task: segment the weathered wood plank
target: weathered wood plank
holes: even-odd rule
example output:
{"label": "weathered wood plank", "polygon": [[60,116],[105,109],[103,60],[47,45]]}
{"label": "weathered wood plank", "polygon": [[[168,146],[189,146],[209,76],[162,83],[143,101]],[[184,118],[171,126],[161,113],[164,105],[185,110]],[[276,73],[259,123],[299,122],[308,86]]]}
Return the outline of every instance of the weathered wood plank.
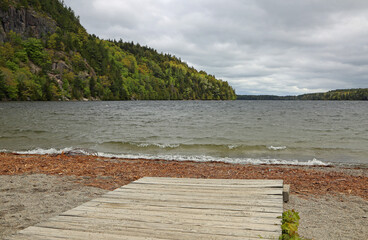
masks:
{"label": "weathered wood plank", "polygon": [[282,191],[282,188],[269,188],[261,189],[241,187],[235,188],[231,188],[208,186],[193,186],[181,185],[183,186],[167,185],[168,186],[157,184],[131,184],[133,185],[128,185],[114,191],[118,192],[127,189],[138,189],[142,190],[147,189],[154,189],[158,191],[163,190],[171,190],[176,191],[179,189],[186,192],[198,192],[215,193],[220,190],[224,193],[228,193],[231,194],[243,192],[244,195],[251,195],[249,194],[258,195],[282,195],[282,192],[280,194],[280,190]]}
{"label": "weathered wood plank", "polygon": [[142,204],[137,204],[113,203],[95,202],[91,201],[84,204],[74,209],[78,210],[80,207],[103,208],[109,208],[114,209],[118,211],[119,209],[123,211],[128,210],[126,209],[133,210],[138,210],[157,211],[173,213],[173,214],[180,213],[186,213],[194,215],[201,215],[203,214],[208,215],[229,216],[246,217],[269,218],[274,219],[282,215],[279,213],[259,212],[253,211],[255,212],[248,211],[232,210],[220,209],[220,210],[208,208],[207,209],[201,208],[188,208],[177,206],[172,206],[162,205],[158,206]]}
{"label": "weathered wood plank", "polygon": [[168,217],[164,218],[160,218],[156,216],[145,216],[141,217],[137,216],[131,217],[127,216],[123,216],[117,217],[115,214],[113,218],[109,217],[105,214],[99,214],[95,213],[88,216],[58,216],[50,219],[50,221],[60,222],[64,222],[86,224],[107,224],[111,227],[115,226],[118,227],[122,225],[126,226],[150,228],[156,226],[167,228],[169,226],[176,227],[180,226],[181,229],[186,228],[192,228],[194,224],[194,226],[199,226],[204,227],[210,229],[232,229],[233,231],[242,230],[252,230],[270,232],[278,232],[280,228],[280,225],[272,224],[258,224],[249,222],[247,223],[234,223],[215,221],[210,221],[197,220],[193,219],[189,221],[188,219],[181,219],[180,216],[173,218]]}
{"label": "weathered wood plank", "polygon": [[253,226],[257,230],[261,230],[265,228],[263,227],[279,230],[281,224],[281,220],[269,221],[265,221],[259,222],[259,219],[255,218],[224,217],[220,218],[216,218],[203,215],[197,215],[197,217],[191,217],[187,214],[179,214],[175,215],[171,214],[161,214],[149,212],[139,212],[134,215],[123,214],[111,212],[103,211],[100,212],[96,211],[77,211],[75,210],[59,216],[52,219],[57,220],[64,219],[64,217],[72,217],[76,219],[83,218],[94,218],[116,220],[118,221],[123,220],[129,221],[152,222],[160,222],[169,224],[174,223],[187,225],[198,224],[202,223],[203,225],[214,226],[227,226],[230,228],[242,228],[245,226]]}
{"label": "weathered wood plank", "polygon": [[281,188],[283,184],[283,180],[261,179],[225,179],[191,178],[181,178],[159,177],[145,177],[134,181],[137,183],[145,183],[143,182],[151,183],[155,183],[159,182],[166,183],[179,183],[177,184],[186,183],[197,183],[210,185],[211,184],[220,185],[224,186],[225,185],[251,185],[256,184],[260,186],[273,184],[271,185],[277,185]]}
{"label": "weathered wood plank", "polygon": [[247,205],[262,206],[279,207],[281,199],[277,200],[271,199],[272,200],[254,199],[250,198],[250,199],[228,198],[220,195],[217,198],[213,197],[200,196],[194,195],[190,196],[186,195],[179,195],[156,193],[157,194],[149,193],[144,193],[124,192],[118,193],[120,192],[117,192],[104,195],[104,198],[119,199],[123,198],[126,199],[131,199],[142,200],[147,199],[161,201],[165,202],[167,201],[188,202],[213,204],[211,203],[222,204]]}
{"label": "weathered wood plank", "polygon": [[175,201],[165,201],[146,199],[131,199],[109,198],[99,198],[92,200],[92,202],[111,203],[119,203],[124,204],[128,203],[145,204],[151,206],[175,206],[183,208],[207,209],[227,210],[248,211],[277,213],[282,212],[282,207],[259,206],[247,205],[246,203],[242,204],[228,204],[226,205],[213,203],[193,202],[179,201],[181,200]]}
{"label": "weathered wood plank", "polygon": [[136,216],[140,217],[143,216],[153,216],[159,218],[165,218],[172,219],[179,218],[183,220],[195,220],[214,221],[218,221],[222,222],[227,221],[231,223],[247,223],[270,224],[274,225],[277,224],[281,225],[281,221],[273,216],[259,216],[259,214],[255,214],[252,216],[245,212],[243,215],[234,215],[218,214],[210,212],[196,211],[198,212],[178,211],[163,211],[167,209],[162,208],[158,209],[151,208],[139,209],[135,208],[127,209],[129,208],[120,209],[122,208],[92,207],[78,207],[61,214],[61,216],[68,216],[66,215],[75,216],[86,216],[98,214],[102,213],[101,217],[103,216],[120,219],[121,218],[133,218]]}
{"label": "weathered wood plank", "polygon": [[78,238],[69,237],[68,239],[67,236],[61,237],[63,236],[57,236],[59,237],[48,235],[46,236],[42,234],[36,233],[26,234],[20,233],[14,236],[11,236],[7,238],[3,239],[6,240],[46,240],[44,239],[51,240],[59,240],[64,239],[75,240]]}
{"label": "weathered wood plank", "polygon": [[144,192],[148,193],[153,192],[170,193],[172,194],[191,195],[194,193],[199,195],[218,196],[221,190],[221,195],[228,196],[241,197],[245,197],[249,196],[254,197],[277,198],[281,198],[280,190],[271,189],[270,191],[259,191],[251,189],[236,190],[232,190],[221,188],[214,188],[210,189],[200,188],[196,188],[188,187],[190,188],[182,187],[163,187],[165,186],[158,187],[154,185],[144,186],[131,186],[127,185],[111,192],[124,192],[129,191],[140,192]]}
{"label": "weathered wood plank", "polygon": [[275,239],[273,236],[261,238],[259,236],[255,237],[248,236],[246,237],[239,237],[219,235],[211,235],[191,233],[173,232],[162,232],[158,231],[156,235],[162,235],[162,238],[153,237],[151,232],[144,231],[140,231],[136,229],[128,230],[123,231],[125,232],[117,231],[114,233],[103,233],[96,231],[85,231],[71,230],[59,228],[39,227],[31,227],[21,231],[23,236],[37,236],[44,240],[53,239],[91,240],[97,239],[102,240],[139,240],[143,239],[156,240],[166,239],[189,240],[197,239],[210,240],[221,240],[225,239],[230,240],[242,240],[247,239],[251,240],[262,239]]}
{"label": "weathered wood plank", "polygon": [[[257,184],[246,186],[248,185],[237,185],[223,184],[225,185],[217,184],[213,184],[197,183],[193,183],[187,182],[189,183],[183,182],[185,183],[167,182],[168,183],[160,182],[135,182],[132,184],[137,185],[156,185],[169,186],[173,185],[178,186],[197,187],[199,188],[204,187],[208,188],[213,187],[213,188],[224,187],[231,189],[253,188],[257,188],[256,185]],[[282,185],[268,185],[262,186],[262,185],[258,187],[261,188],[268,188],[266,187],[275,188],[282,188]]]}
{"label": "weathered wood plank", "polygon": [[232,240],[247,239],[277,239],[281,232],[281,221],[276,217],[281,216],[283,209],[282,180],[243,180],[221,179],[153,178],[144,178],[115,190],[37,225],[21,231],[19,235],[13,236],[11,240],[26,239],[33,239],[37,240],[46,239],[71,239],[75,240],[98,239],[130,239],[134,240],[149,239],[182,239],[186,240],[193,239],[228,239]]}
{"label": "weathered wood plank", "polygon": [[34,226],[21,231],[21,237],[30,237],[29,239],[65,239],[78,240],[85,239],[114,240],[141,240],[145,239],[158,240],[162,240],[163,238],[146,237],[134,236],[125,236],[117,233],[113,234],[101,232],[95,232],[83,231],[71,230],[56,228],[46,228],[42,227]]}
{"label": "weathered wood plank", "polygon": [[174,234],[181,233],[192,234],[202,236],[211,236],[234,237],[250,236],[253,237],[261,236],[270,237],[279,237],[279,232],[272,232],[252,230],[244,229],[245,230],[222,228],[212,228],[205,226],[206,227],[195,225],[190,226],[171,224],[135,222],[133,225],[125,222],[120,225],[111,225],[111,222],[94,219],[97,221],[87,222],[69,222],[49,221],[36,225],[40,227],[63,229],[69,230],[84,231],[94,233],[104,233],[113,234],[130,232],[134,232],[136,236],[142,236],[142,232],[146,236],[158,238],[162,238],[170,233]]}
{"label": "weathered wood plank", "polygon": [[289,200],[290,185],[289,184],[285,184],[283,188],[283,200],[285,203],[289,201]]}
{"label": "weathered wood plank", "polygon": [[233,194],[248,195],[254,193],[258,194],[263,192],[264,194],[262,195],[267,195],[272,194],[279,195],[280,190],[275,188],[270,188],[266,189],[265,187],[264,191],[260,190],[262,189],[251,188],[233,189],[217,187],[209,187],[207,188],[203,187],[199,188],[183,186],[177,186],[171,185],[167,186],[155,184],[145,184],[141,186],[136,184],[126,185],[113,191],[114,192],[118,192],[128,190],[138,190],[143,191],[147,190],[168,191],[179,192],[179,190],[183,192],[192,192],[201,193],[202,191],[205,193],[218,193],[218,190],[225,194]]}

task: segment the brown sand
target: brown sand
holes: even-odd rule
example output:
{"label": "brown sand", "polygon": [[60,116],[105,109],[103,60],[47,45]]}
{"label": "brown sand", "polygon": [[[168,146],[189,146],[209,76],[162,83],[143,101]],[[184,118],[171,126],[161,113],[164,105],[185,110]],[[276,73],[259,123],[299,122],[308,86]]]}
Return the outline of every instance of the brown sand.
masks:
{"label": "brown sand", "polygon": [[0,175],[0,239],[4,239],[20,230],[46,220],[90,200],[99,196],[108,191],[101,189],[92,187],[88,187],[74,182],[76,179],[72,177],[65,177],[51,176],[39,174],[34,174],[30,175]]}
{"label": "brown sand", "polygon": [[304,236],[313,239],[368,239],[368,169],[360,168],[315,167],[304,167],[263,165],[257,166],[220,163],[206,163],[184,162],[157,160],[145,160],[113,159],[90,156],[68,156],[63,154],[54,156],[26,155],[20,155],[0,153],[0,239],[18,230],[34,224],[78,205],[105,192],[104,190],[111,190],[145,176],[168,177],[223,178],[252,179],[283,179],[285,183],[291,184],[291,202],[285,205],[285,209],[293,208],[300,212],[301,220],[300,233]]}
{"label": "brown sand", "polygon": [[284,204],[284,209],[295,209],[300,214],[300,224],[299,231],[300,235],[309,239],[324,240],[338,240],[342,239],[351,240],[359,240],[368,239],[368,202],[360,197],[344,195],[336,196],[327,195],[318,197],[301,198],[296,195],[291,195],[289,203]]}

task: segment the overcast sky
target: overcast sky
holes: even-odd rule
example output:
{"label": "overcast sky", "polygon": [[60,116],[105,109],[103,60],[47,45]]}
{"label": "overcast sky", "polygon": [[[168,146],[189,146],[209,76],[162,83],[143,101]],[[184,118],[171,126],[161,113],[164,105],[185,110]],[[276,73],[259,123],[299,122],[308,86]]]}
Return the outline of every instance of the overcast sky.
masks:
{"label": "overcast sky", "polygon": [[160,52],[173,54],[197,69],[205,71],[229,82],[235,89],[237,94],[258,94],[293,95],[312,92],[328,91],[334,89],[368,87],[368,0],[362,0],[203,0],[64,0],[67,6],[71,7],[80,18],[82,24],[88,32],[105,39],[113,39],[136,42],[156,49]]}

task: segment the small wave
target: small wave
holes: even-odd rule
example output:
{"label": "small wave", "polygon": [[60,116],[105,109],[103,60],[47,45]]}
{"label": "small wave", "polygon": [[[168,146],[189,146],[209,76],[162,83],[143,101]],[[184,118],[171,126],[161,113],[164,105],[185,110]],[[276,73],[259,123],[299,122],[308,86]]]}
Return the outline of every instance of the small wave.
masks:
{"label": "small wave", "polygon": [[228,148],[229,149],[231,150],[237,148],[239,146],[235,145],[229,145]]}
{"label": "small wave", "polygon": [[139,147],[149,147],[153,146],[158,147],[163,149],[166,148],[177,148],[181,145],[179,144],[149,144],[145,143],[137,144],[132,144],[132,143],[130,144],[135,145]]}
{"label": "small wave", "polygon": [[98,155],[97,152],[95,152],[91,150],[79,148],[74,148],[68,147],[70,148],[57,149],[53,148],[47,149],[38,148],[31,150],[22,151],[18,151],[0,150],[0,152],[11,152],[19,154],[44,155],[55,155],[65,153],[63,154],[74,155]]}
{"label": "small wave", "polygon": [[306,161],[292,160],[275,159],[259,158],[227,158],[215,157],[204,155],[189,156],[185,155],[161,155],[139,154],[118,154],[99,152],[95,152],[87,149],[71,148],[56,149],[54,148],[47,149],[37,148],[37,149],[25,151],[18,151],[0,150],[0,152],[11,152],[21,154],[29,154],[52,155],[66,153],[73,155],[93,155],[97,156],[110,158],[131,159],[157,159],[181,161],[208,162],[222,162],[234,164],[246,164],[259,165],[263,164],[272,165],[291,165],[310,166],[315,165],[324,166],[331,165],[331,163],[326,163],[320,160],[315,159]]}
{"label": "small wave", "polygon": [[102,153],[98,153],[98,156],[112,158],[112,157],[116,158],[129,159],[159,159],[177,161],[183,161],[206,162],[222,162],[234,164],[246,164],[259,165],[263,164],[272,165],[290,165],[311,166],[316,165],[323,166],[327,166],[332,164],[330,163],[325,163],[322,161],[316,159],[305,161],[293,160],[271,159],[262,158],[258,159],[252,158],[221,158],[203,155],[199,156],[172,155],[154,155],[140,154],[136,155],[132,154],[116,154]]}
{"label": "small wave", "polygon": [[74,151],[74,148],[70,148],[58,149],[52,148],[48,149],[36,148],[37,149],[22,151],[16,151],[13,153],[24,154],[35,154],[46,155],[51,154],[49,155],[56,154],[60,154],[64,152]]}
{"label": "small wave", "polygon": [[252,152],[259,152],[263,151],[267,148],[271,150],[282,150],[286,149],[286,146],[282,146],[276,147],[272,146],[268,147],[264,145],[255,145],[233,144],[211,144],[189,143],[149,143],[143,142],[111,141],[97,143],[102,147],[109,149],[114,149],[119,151],[124,152],[124,150],[128,151],[133,149],[137,151],[137,152],[161,149],[171,150],[174,149],[187,151],[191,152],[193,151],[197,152],[200,148],[204,153],[211,152],[226,152],[231,151],[232,153],[239,152],[237,153]]}
{"label": "small wave", "polygon": [[275,150],[276,151],[280,150],[284,150],[288,147],[284,146],[279,146],[273,147],[275,146],[271,146],[267,148],[270,150]]}
{"label": "small wave", "polygon": [[13,134],[17,134],[21,133],[26,134],[30,133],[31,134],[39,134],[46,133],[49,131],[38,129],[22,129],[18,128],[18,129],[9,130],[5,130],[5,132],[11,133]]}
{"label": "small wave", "polygon": [[104,142],[100,143],[101,145],[110,146],[126,147],[130,147],[147,148],[157,148],[157,147],[162,149],[169,148],[176,148],[180,147],[180,144],[168,144],[150,143],[141,143],[133,142],[115,141],[111,141],[107,142]]}

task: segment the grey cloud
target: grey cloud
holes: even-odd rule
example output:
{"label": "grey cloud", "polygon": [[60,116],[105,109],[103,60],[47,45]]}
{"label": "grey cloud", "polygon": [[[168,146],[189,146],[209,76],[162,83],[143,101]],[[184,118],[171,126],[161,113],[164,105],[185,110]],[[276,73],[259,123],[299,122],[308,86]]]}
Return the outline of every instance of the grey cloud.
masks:
{"label": "grey cloud", "polygon": [[104,38],[121,38],[127,41],[132,41],[155,48],[159,51],[174,54],[195,67],[229,82],[236,90],[238,94],[275,94],[280,95],[324,91],[339,88],[367,87],[368,63],[368,1],[362,0],[349,1],[343,0],[308,0],[304,1],[286,0],[277,1],[261,0],[189,0],[185,1],[179,0],[65,0],[66,4],[74,9],[89,32]]}

